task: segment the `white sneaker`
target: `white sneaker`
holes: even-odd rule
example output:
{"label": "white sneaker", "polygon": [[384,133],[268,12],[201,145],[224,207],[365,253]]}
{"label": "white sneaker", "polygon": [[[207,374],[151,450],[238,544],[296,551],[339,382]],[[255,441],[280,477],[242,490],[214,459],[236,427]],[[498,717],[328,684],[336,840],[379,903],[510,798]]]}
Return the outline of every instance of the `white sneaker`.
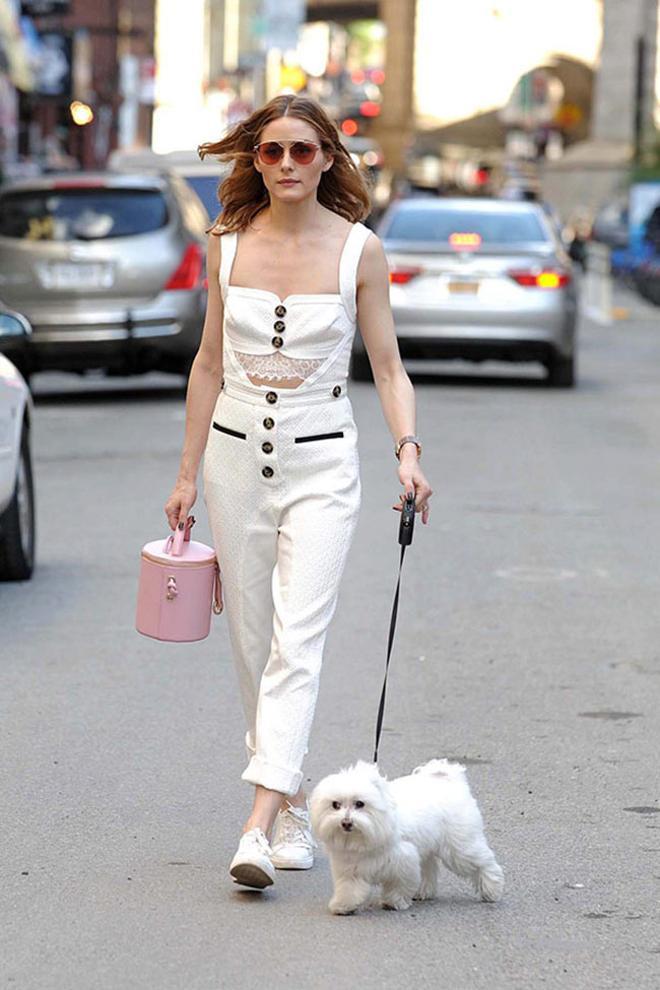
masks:
{"label": "white sneaker", "polygon": [[314,862],[314,856],[313,849],[318,847],[313,837],[308,809],[296,807],[287,802],[288,808],[279,811],[274,825],[271,861],[272,865],[278,869],[308,869],[312,867]]}
{"label": "white sneaker", "polygon": [[260,828],[256,827],[243,834],[236,853],[230,865],[229,872],[235,882],[247,886],[262,889],[274,883],[275,873],[270,857],[272,850],[267,838]]}

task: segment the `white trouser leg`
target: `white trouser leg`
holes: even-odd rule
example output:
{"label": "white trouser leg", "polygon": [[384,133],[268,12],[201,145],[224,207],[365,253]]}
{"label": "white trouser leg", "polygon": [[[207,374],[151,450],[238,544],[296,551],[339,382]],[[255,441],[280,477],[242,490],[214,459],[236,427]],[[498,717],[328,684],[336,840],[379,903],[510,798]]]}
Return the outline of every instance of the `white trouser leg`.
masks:
{"label": "white trouser leg", "polygon": [[[249,762],[242,779],[291,795],[297,793],[303,778],[302,767],[317,698],[322,656],[328,626],[335,610],[339,585],[355,526],[361,496],[356,445],[357,434],[349,404],[264,409],[221,394],[213,418],[246,438],[210,430],[204,464],[204,493],[222,576],[226,615],[247,725],[246,742]],[[340,428],[343,437],[296,444],[294,438]],[[264,427],[265,417],[270,414],[276,426]],[[264,441],[274,448],[265,454]],[[264,477],[263,467],[273,472]]]}
{"label": "white trouser leg", "polygon": [[317,699],[324,647],[328,628],[336,607],[340,582],[354,530],[356,515],[353,504],[330,495],[297,500],[284,511],[281,519],[276,568],[273,576],[274,618],[270,655],[261,679],[256,722],[257,753],[241,776],[252,783],[272,782],[264,784],[293,795],[297,792],[303,780],[302,765],[307,749]]}

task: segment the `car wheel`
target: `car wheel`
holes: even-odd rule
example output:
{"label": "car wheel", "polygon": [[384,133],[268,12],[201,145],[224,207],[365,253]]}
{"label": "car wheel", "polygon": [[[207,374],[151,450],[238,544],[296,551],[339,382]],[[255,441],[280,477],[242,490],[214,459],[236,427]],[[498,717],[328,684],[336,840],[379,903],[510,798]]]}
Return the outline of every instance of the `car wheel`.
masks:
{"label": "car wheel", "polygon": [[373,381],[373,375],[369,359],[367,353],[354,352],[352,356],[350,371],[350,377],[356,381]]}
{"label": "car wheel", "polygon": [[575,386],[575,360],[574,355],[567,357],[556,354],[546,363],[547,373],[547,382],[550,387],[569,388]]}
{"label": "car wheel", "polygon": [[34,565],[35,523],[33,477],[28,432],[25,428],[22,436],[20,456],[14,492],[11,502],[0,519],[0,581],[26,580],[31,577]]}

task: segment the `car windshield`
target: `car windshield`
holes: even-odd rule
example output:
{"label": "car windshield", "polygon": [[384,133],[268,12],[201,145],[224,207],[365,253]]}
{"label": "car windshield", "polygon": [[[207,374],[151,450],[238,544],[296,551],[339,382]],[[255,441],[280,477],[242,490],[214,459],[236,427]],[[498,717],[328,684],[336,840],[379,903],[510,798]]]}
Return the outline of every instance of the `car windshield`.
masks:
{"label": "car windshield", "polygon": [[164,195],[159,190],[120,188],[74,188],[8,192],[0,197],[0,236],[35,241],[101,240],[147,233],[162,228],[167,223],[168,215]]}
{"label": "car windshield", "polygon": [[431,209],[421,207],[397,210],[384,234],[387,239],[402,241],[435,242],[456,245],[464,238],[464,242],[471,246],[542,242],[547,242],[549,238],[537,215],[531,212],[471,210]]}
{"label": "car windshield", "polygon": [[200,175],[190,176],[185,176],[186,181],[197,195],[201,201],[207,212],[210,220],[215,220],[220,211],[220,204],[218,198],[218,185],[221,177],[213,175]]}

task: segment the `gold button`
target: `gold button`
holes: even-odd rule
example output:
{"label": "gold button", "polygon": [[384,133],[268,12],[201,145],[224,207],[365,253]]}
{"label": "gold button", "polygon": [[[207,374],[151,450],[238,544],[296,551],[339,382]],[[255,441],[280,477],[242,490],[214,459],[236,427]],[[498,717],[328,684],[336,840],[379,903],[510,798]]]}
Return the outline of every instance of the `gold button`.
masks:
{"label": "gold button", "polygon": [[267,392],[265,397],[267,402],[271,404],[275,403],[277,400],[277,393],[273,391]]}
{"label": "gold button", "polygon": [[269,466],[265,466],[262,470],[262,472],[261,472],[264,477],[268,478],[272,477],[274,473],[273,469]]}
{"label": "gold button", "polygon": [[275,307],[275,315],[278,317],[284,317],[286,314],[286,307],[280,304]]}
{"label": "gold button", "polygon": [[332,392],[333,396],[338,397],[341,393],[341,386],[337,385],[332,389]]}
{"label": "gold button", "polygon": [[263,420],[263,426],[268,430],[272,429],[274,425],[274,420],[270,417],[268,417]]}
{"label": "gold button", "polygon": [[283,344],[283,338],[279,336],[274,336],[271,342],[275,348],[280,348]]}
{"label": "gold button", "polygon": [[282,320],[278,320],[273,324],[273,329],[279,333],[283,332],[286,328],[285,324]]}
{"label": "gold button", "polygon": [[265,441],[262,445],[262,450],[263,452],[268,454],[272,453],[273,449],[273,445],[270,441]]}

